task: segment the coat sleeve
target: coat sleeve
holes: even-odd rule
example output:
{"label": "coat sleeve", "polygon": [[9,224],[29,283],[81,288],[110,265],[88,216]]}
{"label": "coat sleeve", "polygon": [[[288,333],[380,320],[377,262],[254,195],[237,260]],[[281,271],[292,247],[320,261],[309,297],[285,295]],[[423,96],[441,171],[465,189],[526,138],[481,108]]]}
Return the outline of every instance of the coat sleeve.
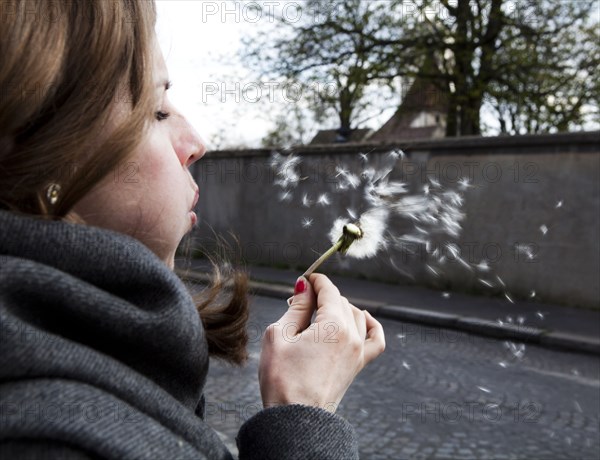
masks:
{"label": "coat sleeve", "polygon": [[301,405],[288,405],[265,409],[252,417],[241,427],[237,439],[240,460],[251,460],[258,459],[267,460],[274,459],[281,460],[310,459],[317,460],[358,459],[358,444],[355,430],[346,420],[339,416],[323,409]]}

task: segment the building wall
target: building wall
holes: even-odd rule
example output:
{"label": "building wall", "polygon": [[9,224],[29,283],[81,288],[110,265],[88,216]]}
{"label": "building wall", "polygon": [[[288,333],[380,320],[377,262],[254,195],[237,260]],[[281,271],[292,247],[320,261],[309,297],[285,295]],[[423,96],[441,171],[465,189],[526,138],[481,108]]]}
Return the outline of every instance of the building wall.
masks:
{"label": "building wall", "polygon": [[[276,177],[268,163],[270,150],[257,150],[212,152],[196,164],[193,172],[200,186],[200,224],[194,232],[195,245],[214,249],[215,234],[230,238],[230,232],[237,236],[239,247],[247,263],[292,267],[301,273],[329,244],[327,235],[335,218],[346,214],[346,208],[358,208],[364,200],[357,190],[336,191],[336,166],[342,164],[358,175],[367,167],[357,154],[368,152],[369,165],[378,168],[391,150],[401,148],[407,156],[392,171],[391,178],[406,181],[411,193],[419,193],[431,179],[438,180],[446,189],[458,190],[460,178],[471,178],[471,186],[463,192],[465,218],[460,238],[432,238],[430,247],[444,249],[447,242],[456,242],[462,258],[473,266],[485,260],[492,269],[487,273],[471,270],[449,256],[436,277],[427,266],[432,261],[423,245],[406,243],[400,250],[382,251],[375,259],[355,260],[338,256],[322,269],[329,273],[340,273],[403,284],[415,284],[485,294],[508,292],[516,298],[528,298],[534,290],[539,301],[600,308],[600,132],[573,134],[486,138],[461,138],[413,142],[402,145],[350,144],[298,148],[293,153],[302,157],[301,180],[288,201],[280,201],[281,189],[275,185]],[[323,192],[329,195],[331,204],[306,207],[301,203],[304,193],[313,201]],[[413,227],[409,222],[401,220],[390,224],[390,235],[402,235]],[[494,282],[495,288],[486,287],[479,279]],[[309,228],[302,227],[307,218],[313,221]],[[501,288],[497,276],[507,285]]]}

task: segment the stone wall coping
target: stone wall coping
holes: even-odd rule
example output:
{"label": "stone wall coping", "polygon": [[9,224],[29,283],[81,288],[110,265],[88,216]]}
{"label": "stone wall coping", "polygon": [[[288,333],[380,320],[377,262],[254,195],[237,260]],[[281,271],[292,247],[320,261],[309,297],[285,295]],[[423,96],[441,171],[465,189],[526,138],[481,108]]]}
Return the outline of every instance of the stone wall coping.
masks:
{"label": "stone wall coping", "polygon": [[570,145],[573,152],[583,152],[600,154],[600,131],[529,135],[487,137],[483,136],[466,136],[450,138],[413,140],[405,142],[372,142],[306,145],[285,149],[275,148],[229,149],[209,151],[209,158],[268,157],[274,150],[283,154],[294,153],[302,155],[329,155],[359,153],[386,152],[396,149],[400,149],[406,153],[419,152],[426,152],[432,155],[441,154],[468,154],[479,153],[483,150],[496,154],[507,153],[514,154],[516,149],[522,148],[527,153],[539,152],[544,153],[560,152],[565,153],[564,145]]}

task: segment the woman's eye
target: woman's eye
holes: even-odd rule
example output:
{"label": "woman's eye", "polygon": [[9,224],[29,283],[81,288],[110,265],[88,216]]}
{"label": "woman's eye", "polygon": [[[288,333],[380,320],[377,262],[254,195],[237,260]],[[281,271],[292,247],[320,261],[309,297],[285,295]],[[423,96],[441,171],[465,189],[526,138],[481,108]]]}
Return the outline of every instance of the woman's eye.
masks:
{"label": "woman's eye", "polygon": [[162,111],[158,110],[160,111],[155,112],[155,116],[158,121],[162,121],[167,119],[170,115],[170,113]]}

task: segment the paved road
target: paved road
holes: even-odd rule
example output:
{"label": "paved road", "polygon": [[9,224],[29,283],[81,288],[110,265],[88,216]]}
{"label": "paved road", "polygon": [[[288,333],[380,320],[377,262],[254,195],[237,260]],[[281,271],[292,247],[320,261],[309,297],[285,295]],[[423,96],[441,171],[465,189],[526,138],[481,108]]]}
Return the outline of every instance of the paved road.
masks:
{"label": "paved road", "polygon": [[[361,458],[366,459],[564,459],[597,460],[600,456],[600,361],[596,356],[566,353],[472,336],[460,332],[429,328],[382,319],[386,334],[387,348],[385,353],[361,373],[347,393],[338,412],[355,426],[360,437]],[[258,297],[253,299],[252,313],[249,325],[251,360],[245,368],[238,369],[212,361],[206,391],[208,420],[234,450],[236,434],[240,425],[261,407],[259,390],[256,377],[261,333],[267,325],[281,316],[283,305],[280,300]]]}

